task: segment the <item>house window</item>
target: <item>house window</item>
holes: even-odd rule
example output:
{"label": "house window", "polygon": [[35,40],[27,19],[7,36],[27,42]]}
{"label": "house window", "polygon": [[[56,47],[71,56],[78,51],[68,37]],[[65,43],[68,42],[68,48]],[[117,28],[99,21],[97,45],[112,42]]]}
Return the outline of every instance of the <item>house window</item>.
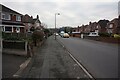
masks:
{"label": "house window", "polygon": [[16,16],[16,21],[21,21],[21,16]]}
{"label": "house window", "polygon": [[110,23],[109,28],[113,28],[113,24],[111,24]]}
{"label": "house window", "polygon": [[9,20],[10,20],[10,14],[6,14],[2,13],[2,19]]}
{"label": "house window", "polygon": [[100,32],[97,30],[95,30],[95,32]]}
{"label": "house window", "polygon": [[29,22],[28,24],[29,28],[31,25]]}
{"label": "house window", "polygon": [[37,26],[39,26],[39,23],[36,23]]}
{"label": "house window", "polygon": [[8,32],[12,32],[12,27],[11,26],[7,27],[9,26],[5,26],[5,31]]}
{"label": "house window", "polygon": [[97,26],[96,28],[98,29],[100,27]]}

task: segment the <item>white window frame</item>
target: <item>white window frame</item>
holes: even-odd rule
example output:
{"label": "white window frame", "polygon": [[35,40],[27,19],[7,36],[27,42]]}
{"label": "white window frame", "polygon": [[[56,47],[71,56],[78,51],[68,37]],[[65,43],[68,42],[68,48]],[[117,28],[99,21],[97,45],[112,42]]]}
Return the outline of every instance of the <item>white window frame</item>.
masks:
{"label": "white window frame", "polygon": [[95,30],[95,32],[99,32],[99,30]]}
{"label": "white window frame", "polygon": [[113,24],[111,24],[110,23],[109,28],[113,28]]}
{"label": "white window frame", "polygon": [[[12,19],[11,18],[10,14],[6,13],[1,13],[1,19],[8,20]],[[5,17],[8,16],[8,18]],[[3,18],[3,16],[4,16],[4,17]]]}
{"label": "white window frame", "polygon": [[[4,32],[13,32],[13,28],[13,26],[4,26]],[[11,27],[12,29],[11,31],[6,31],[6,27]]]}
{"label": "white window frame", "polygon": [[16,15],[16,21],[21,21],[21,16],[20,15]]}
{"label": "white window frame", "polygon": [[96,28],[98,29],[99,27],[97,24]]}

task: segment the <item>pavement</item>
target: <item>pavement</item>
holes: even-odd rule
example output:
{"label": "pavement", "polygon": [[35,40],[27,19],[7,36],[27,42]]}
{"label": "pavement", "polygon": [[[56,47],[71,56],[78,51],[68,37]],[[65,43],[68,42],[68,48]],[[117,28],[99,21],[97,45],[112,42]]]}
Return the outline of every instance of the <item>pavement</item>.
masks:
{"label": "pavement", "polygon": [[21,74],[19,74],[19,77],[24,78],[78,78],[76,79],[84,78],[88,79],[89,78],[86,74],[77,64],[69,55],[66,49],[64,48],[63,47],[57,40],[55,40],[53,36],[50,36],[44,43],[41,47],[38,47],[35,53],[35,55],[31,60],[30,62]]}

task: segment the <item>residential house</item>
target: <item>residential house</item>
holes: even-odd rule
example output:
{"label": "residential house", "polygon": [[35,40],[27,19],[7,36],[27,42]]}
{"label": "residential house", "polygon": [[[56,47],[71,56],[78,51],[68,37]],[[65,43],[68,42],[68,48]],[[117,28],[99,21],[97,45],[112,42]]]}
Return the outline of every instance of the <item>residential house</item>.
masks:
{"label": "residential house", "polygon": [[25,30],[24,28],[25,32],[30,32],[30,30],[33,26],[34,25],[33,22],[33,17],[31,15],[31,17],[27,14],[22,17],[22,21],[25,26]]}
{"label": "residential house", "polygon": [[84,33],[86,34],[90,32],[90,29],[89,25],[85,25],[84,28]]}
{"label": "residential house", "polygon": [[33,25],[35,29],[43,30],[43,26],[41,26],[41,21],[39,20],[39,16],[37,14],[37,18],[34,18],[33,21]]}
{"label": "residential house", "polygon": [[10,33],[21,33],[19,32],[24,33],[24,27],[25,27],[22,22],[22,14],[19,13],[1,4],[0,5],[2,8],[0,11],[0,20],[1,24],[0,22],[0,27],[2,27],[2,31],[6,32],[7,34],[7,32]]}
{"label": "residential house", "polygon": [[116,18],[112,20],[108,23],[107,27],[107,31],[109,34],[113,34],[120,33],[120,29],[118,24],[119,22],[118,23],[119,19],[120,18]]}
{"label": "residential house", "polygon": [[109,21],[110,20],[104,20],[106,19],[102,20],[99,20],[97,26],[96,27],[96,31],[99,33],[106,33],[107,31],[107,25]]}
{"label": "residential house", "polygon": [[83,33],[84,33],[85,29],[85,26],[83,24],[80,29],[80,32]]}
{"label": "residential house", "polygon": [[89,26],[90,29],[90,32],[98,32],[97,29],[97,22],[90,22],[89,24],[90,28]]}

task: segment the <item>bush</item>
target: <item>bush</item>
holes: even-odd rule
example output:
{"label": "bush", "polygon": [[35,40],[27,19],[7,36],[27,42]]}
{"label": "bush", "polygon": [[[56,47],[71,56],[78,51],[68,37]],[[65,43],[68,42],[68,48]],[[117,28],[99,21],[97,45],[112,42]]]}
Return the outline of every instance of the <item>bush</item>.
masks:
{"label": "bush", "polygon": [[44,32],[40,31],[41,30],[38,30],[34,31],[32,35],[32,39],[36,47],[37,42],[39,42],[43,40],[44,38]]}
{"label": "bush", "polygon": [[114,34],[114,38],[120,38],[120,35],[118,34]]}
{"label": "bush", "polygon": [[110,37],[112,35],[108,33],[100,33],[98,34],[102,37]]}

